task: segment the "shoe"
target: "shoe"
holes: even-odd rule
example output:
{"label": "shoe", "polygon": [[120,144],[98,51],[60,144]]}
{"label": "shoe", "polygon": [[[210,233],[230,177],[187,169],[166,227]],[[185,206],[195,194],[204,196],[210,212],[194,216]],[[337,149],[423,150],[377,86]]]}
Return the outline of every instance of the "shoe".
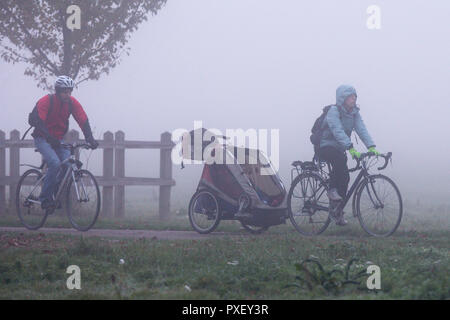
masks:
{"label": "shoe", "polygon": [[336,211],[340,203],[340,200],[330,200],[329,205],[329,212],[332,216],[336,216]]}
{"label": "shoe", "polygon": [[333,188],[329,190],[328,189],[327,194],[328,198],[332,201],[341,201],[342,199],[342,198],[338,193],[336,189],[337,188]]}
{"label": "shoe", "polygon": [[41,204],[41,208],[42,210],[46,210],[54,206],[54,201],[46,199],[47,200],[42,201]]}
{"label": "shoe", "polygon": [[336,210],[338,207],[340,203],[340,201],[335,201],[331,200],[330,202],[329,209],[330,217],[331,217],[334,222],[335,220],[336,225],[343,226],[347,224],[348,223],[343,217],[345,213],[344,211],[338,212]]}
{"label": "shoe", "polygon": [[44,200],[41,204],[41,208],[46,211],[46,214],[52,214],[54,211],[56,207],[56,203],[52,200]]}
{"label": "shoe", "polygon": [[343,217],[343,214],[341,217],[336,220],[336,225],[340,226],[344,226],[348,224],[347,219],[346,221]]}

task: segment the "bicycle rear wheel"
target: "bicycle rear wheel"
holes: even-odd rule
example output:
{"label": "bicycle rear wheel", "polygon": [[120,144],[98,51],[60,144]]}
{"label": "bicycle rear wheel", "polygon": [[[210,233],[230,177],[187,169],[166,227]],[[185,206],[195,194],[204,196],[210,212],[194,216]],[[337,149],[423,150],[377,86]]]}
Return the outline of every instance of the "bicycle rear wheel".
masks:
{"label": "bicycle rear wheel", "polygon": [[70,222],[74,228],[80,231],[87,231],[94,225],[99,215],[101,203],[100,192],[96,179],[88,170],[81,170],[73,172],[75,176],[75,181],[70,178],[67,191],[67,199],[66,201],[68,217]]}
{"label": "bicycle rear wheel", "polygon": [[33,230],[39,229],[45,223],[49,211],[41,209],[41,204],[39,200],[39,196],[41,193],[43,184],[42,173],[38,170],[34,169],[30,169],[23,174],[20,179],[16,191],[16,208],[19,218],[24,226],[28,229]]}
{"label": "bicycle rear wheel", "polygon": [[358,190],[356,205],[358,219],[363,229],[370,235],[380,237],[386,237],[392,235],[398,227],[401,221],[403,210],[402,199],[399,189],[391,179],[383,175],[372,175],[363,181],[361,186]]}
{"label": "bicycle rear wheel", "polygon": [[326,192],[326,185],[322,178],[317,174],[306,172],[308,173],[303,173],[295,178],[289,191],[287,200],[288,212],[291,222],[297,231],[302,234],[308,236],[318,235],[325,231],[330,222],[329,211],[328,213],[329,201]]}

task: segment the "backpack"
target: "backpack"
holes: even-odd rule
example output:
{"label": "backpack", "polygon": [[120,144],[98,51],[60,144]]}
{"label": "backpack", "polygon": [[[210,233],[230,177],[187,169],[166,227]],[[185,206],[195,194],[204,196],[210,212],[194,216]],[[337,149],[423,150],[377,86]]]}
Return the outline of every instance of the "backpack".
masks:
{"label": "backpack", "polygon": [[323,127],[323,123],[327,114],[329,110],[333,105],[328,105],[323,108],[323,112],[322,113],[315,121],[313,126],[311,130],[311,133],[310,140],[314,147],[314,151],[317,155],[320,145],[320,143],[325,127]]}
{"label": "backpack", "polygon": [[[28,118],[28,123],[30,126],[26,131],[22,137],[21,140],[25,140],[24,139],[27,134],[33,127],[37,127],[39,123],[39,117],[37,107],[37,102],[31,113],[29,113]],[[54,95],[50,94],[49,93],[50,105],[48,111],[47,116],[52,113],[53,107],[53,103]],[[73,108],[71,99],[69,99],[69,114],[72,114],[72,110]]]}

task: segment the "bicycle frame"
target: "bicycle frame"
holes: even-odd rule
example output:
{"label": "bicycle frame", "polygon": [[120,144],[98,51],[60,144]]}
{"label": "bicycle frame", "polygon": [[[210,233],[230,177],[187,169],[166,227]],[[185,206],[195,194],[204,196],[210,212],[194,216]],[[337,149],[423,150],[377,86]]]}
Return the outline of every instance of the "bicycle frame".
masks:
{"label": "bicycle frame", "polygon": [[[67,145],[70,146],[71,155],[60,164],[60,169],[58,170],[63,170],[64,167],[67,166],[63,178],[59,184],[57,192],[54,196],[54,200],[58,201],[70,178],[72,178],[73,183],[74,183],[78,201],[89,201],[87,194],[84,184],[81,184],[84,195],[83,200],[80,196],[80,193],[78,187],[78,183],[76,179],[75,174],[82,166],[81,162],[75,158],[74,150],[73,146]],[[45,178],[47,174],[43,174],[41,178],[36,182],[33,189],[31,190],[30,195],[34,192],[36,188],[40,185]],[[24,165],[43,171],[45,166],[41,164],[41,167],[31,166],[33,165]],[[38,204],[42,202],[34,200],[28,198],[27,197],[27,201]]]}
{"label": "bicycle frame", "polygon": [[[369,174],[366,168],[363,168],[359,173],[353,183],[346,195],[344,199],[341,201],[336,210],[339,212],[345,207],[355,191],[361,183],[362,179],[366,178],[370,175]],[[370,191],[369,194],[370,196]]]}
{"label": "bicycle frame", "polygon": [[65,160],[61,163],[61,168],[68,164],[65,174],[60,184],[54,200],[59,200],[60,197],[67,184],[69,179],[72,178],[73,183],[74,183],[78,201],[88,201],[87,197],[87,193],[84,185],[82,182],[81,184],[84,195],[85,198],[82,199],[79,192],[78,183],[74,174],[81,168],[82,164],[79,160],[75,159],[75,157],[72,153],[69,158]]}
{"label": "bicycle frame", "polygon": [[[53,191],[51,203],[46,207],[42,208],[42,204],[39,200],[40,196],[38,192],[43,186],[45,179],[49,177],[45,161],[43,161],[40,167],[25,165],[33,168],[32,170],[28,170],[21,176],[16,189],[16,207],[19,218],[26,228],[32,230],[36,230],[43,226],[48,216],[52,214],[55,210],[64,208],[71,224],[74,228],[80,231],[87,231],[94,225],[98,217],[101,206],[101,197],[99,187],[94,175],[87,170],[82,169],[83,164],[76,157],[76,148],[93,149],[90,145],[84,143],[80,144],[75,143],[71,144],[61,143],[61,146],[70,150],[70,154],[67,159],[60,162],[59,166],[55,167],[56,176],[52,186]],[[30,194],[28,189],[32,189]],[[22,186],[28,186],[23,189]]]}
{"label": "bicycle frame", "polygon": [[[368,193],[370,199],[374,205],[376,209],[383,208],[383,203],[379,198],[372,183],[369,178],[370,175],[366,167],[366,163],[362,160],[358,160],[357,166],[355,168],[348,170],[351,172],[361,169],[345,197],[340,203],[336,209],[337,212],[341,212],[347,204],[350,199],[358,189],[362,183],[363,179],[368,179],[371,186],[372,192],[369,189],[367,185],[366,186]],[[312,208],[328,212],[330,208],[316,204],[313,205],[309,204]],[[387,161],[392,156],[390,152],[385,159],[385,166],[378,168],[379,170],[384,169],[387,165]],[[323,188],[320,185],[319,187],[309,199],[316,199],[317,192]],[[323,180],[324,177],[324,173],[319,163],[319,174]],[[324,188],[321,192],[318,198],[322,196],[323,192],[328,189],[328,185],[324,184]],[[362,161],[362,166],[360,166],[360,161]],[[324,180],[328,183],[328,178]],[[374,196],[376,200],[372,197],[372,193]]]}
{"label": "bicycle frame", "polygon": [[35,184],[33,188],[30,193],[30,194],[26,199],[26,201],[33,203],[39,204],[40,206],[41,202],[37,200],[30,199],[30,197],[34,192],[37,187],[41,184],[41,182],[45,177],[45,175],[42,175],[42,176]]}

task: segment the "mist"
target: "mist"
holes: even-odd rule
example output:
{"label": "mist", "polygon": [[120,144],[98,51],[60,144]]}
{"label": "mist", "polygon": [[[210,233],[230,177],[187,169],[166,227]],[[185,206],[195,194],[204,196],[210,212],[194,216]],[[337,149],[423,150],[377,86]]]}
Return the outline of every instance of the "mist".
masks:
{"label": "mist", "polygon": [[[449,159],[450,75],[450,2],[446,1],[339,1],[325,0],[310,2],[286,0],[276,2],[265,0],[236,0],[222,1],[200,0],[169,0],[164,8],[140,27],[130,39],[131,55],[123,57],[121,64],[98,81],[83,82],[73,93],[87,112],[95,137],[101,139],[106,131],[124,131],[128,140],[159,140],[161,133],[181,128],[192,129],[195,120],[201,120],[206,128],[231,129],[278,129],[280,133],[280,175],[286,187],[290,186],[290,163],[295,160],[310,160],[314,153],[309,139],[311,127],[325,105],[335,103],[336,88],[342,84],[352,84],[356,89],[363,119],[380,152],[393,151],[393,163],[385,173],[395,180],[406,200],[449,205],[450,201]],[[6,132],[17,129],[22,133],[28,128],[27,117],[37,100],[48,93],[38,88],[31,78],[24,75],[25,65],[13,65],[0,61],[0,90],[2,99],[0,129]],[[159,173],[159,155],[158,151],[126,150],[126,176],[156,177]],[[196,165],[182,170],[174,165],[173,174],[176,184],[171,193],[175,209],[187,202],[195,190],[202,166]],[[370,30],[367,26],[367,8],[374,3],[381,8],[381,29]],[[90,166],[96,174],[101,174],[101,151],[95,151],[89,156]],[[21,150],[21,162],[38,162],[39,157],[30,150]],[[353,143],[358,151],[365,152],[366,148],[359,139]],[[72,118],[70,128],[80,130]]]}

